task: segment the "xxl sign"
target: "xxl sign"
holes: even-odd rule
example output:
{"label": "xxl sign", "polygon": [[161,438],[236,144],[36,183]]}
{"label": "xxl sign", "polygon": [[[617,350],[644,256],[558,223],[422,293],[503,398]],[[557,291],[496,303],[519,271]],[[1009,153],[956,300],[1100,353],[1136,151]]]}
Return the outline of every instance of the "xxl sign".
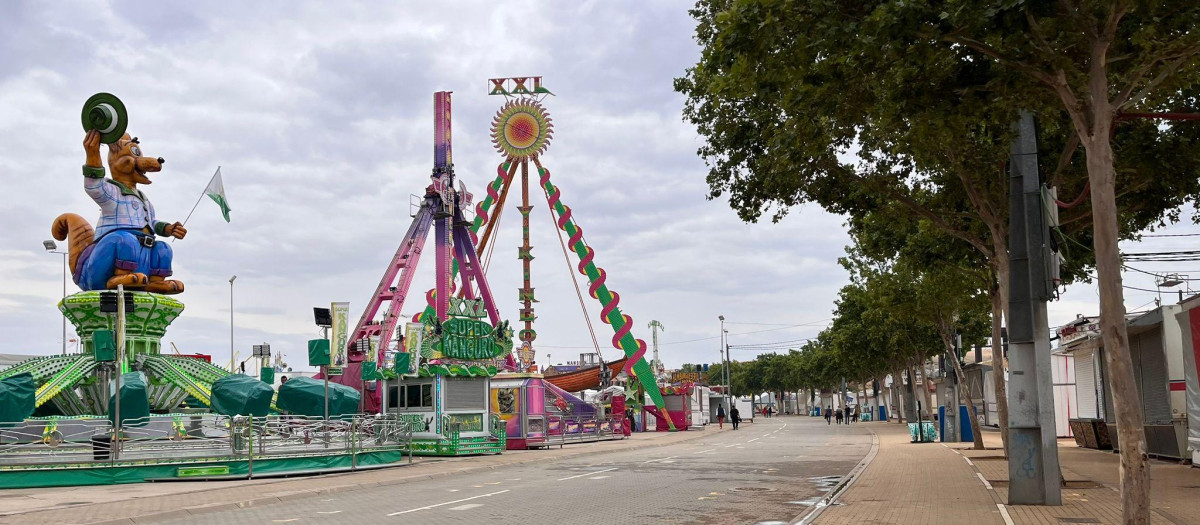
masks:
{"label": "xxl sign", "polygon": [[491,325],[481,320],[466,318],[452,318],[442,323],[441,348],[442,354],[451,358],[476,360],[497,357],[507,350],[500,345],[493,335],[494,330]]}
{"label": "xxl sign", "polygon": [[491,85],[489,95],[503,95],[507,96],[516,95],[553,94],[547,89],[541,86],[541,76],[535,77],[521,77],[499,78],[488,79]]}

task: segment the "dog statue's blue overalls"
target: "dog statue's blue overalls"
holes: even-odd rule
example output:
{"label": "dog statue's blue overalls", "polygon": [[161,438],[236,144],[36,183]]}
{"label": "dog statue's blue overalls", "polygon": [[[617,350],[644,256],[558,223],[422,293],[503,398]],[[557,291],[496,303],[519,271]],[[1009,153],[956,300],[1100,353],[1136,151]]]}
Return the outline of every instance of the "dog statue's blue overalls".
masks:
{"label": "dog statue's blue overalls", "polygon": [[102,173],[85,174],[85,191],[101,207],[101,217],[95,228],[94,242],[86,248],[79,258],[72,273],[74,281],[83,290],[102,290],[107,288],[107,282],[117,269],[153,276],[168,277],[172,275],[172,250],[168,244],[156,240],[156,235],[164,235],[168,223],[155,220],[154,207],[139,190],[133,189],[111,179],[105,179]]}

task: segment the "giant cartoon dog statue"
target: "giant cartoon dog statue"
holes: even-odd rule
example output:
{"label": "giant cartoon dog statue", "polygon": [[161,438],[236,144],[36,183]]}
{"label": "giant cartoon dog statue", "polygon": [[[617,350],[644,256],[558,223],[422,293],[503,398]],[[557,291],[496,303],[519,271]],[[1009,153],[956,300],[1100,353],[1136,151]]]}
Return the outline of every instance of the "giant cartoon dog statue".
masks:
{"label": "giant cartoon dog statue", "polygon": [[87,159],[82,169],[85,192],[100,206],[101,216],[95,229],[81,216],[69,213],[58,216],[52,226],[53,237],[58,240],[68,240],[69,261],[74,281],[83,290],[114,289],[121,285],[128,289],[175,295],[185,289],[181,281],[168,279],[172,274],[172,251],[170,246],[156,237],[184,238],[187,232],[179,222],[169,223],[156,220],[154,207],[138,186],[152,184],[146,173],[161,171],[165,159],[144,156],[138,139],[126,133],[108,144],[108,164],[112,178],[106,178],[99,151],[103,130],[91,129],[86,135],[83,144]]}

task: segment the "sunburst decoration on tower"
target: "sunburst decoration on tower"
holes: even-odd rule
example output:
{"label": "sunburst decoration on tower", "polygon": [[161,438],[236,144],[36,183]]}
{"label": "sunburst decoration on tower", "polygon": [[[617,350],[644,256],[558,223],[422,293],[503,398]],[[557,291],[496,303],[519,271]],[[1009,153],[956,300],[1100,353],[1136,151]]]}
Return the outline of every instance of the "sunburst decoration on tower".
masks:
{"label": "sunburst decoration on tower", "polygon": [[515,160],[520,160],[541,155],[547,149],[553,134],[553,125],[548,113],[537,100],[530,98],[522,98],[509,101],[499,110],[493,120],[492,139],[497,151]]}

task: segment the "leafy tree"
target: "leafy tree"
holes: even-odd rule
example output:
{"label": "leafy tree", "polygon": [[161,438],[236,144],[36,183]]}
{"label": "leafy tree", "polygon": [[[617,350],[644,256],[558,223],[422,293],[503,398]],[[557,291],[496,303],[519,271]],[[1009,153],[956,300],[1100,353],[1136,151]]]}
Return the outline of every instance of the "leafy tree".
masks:
{"label": "leafy tree", "polygon": [[[1117,242],[1119,229],[1152,224],[1197,193],[1194,154],[1173,165],[1155,159],[1180,158],[1170,144],[1195,148],[1194,127],[1131,124],[1128,137],[1112,133],[1122,111],[1179,109],[1193,106],[1200,7],[1171,3],[1071,0],[1056,3],[875,0],[850,4],[835,1],[703,0],[693,9],[703,58],[675,86],[690,97],[685,114],[708,140],[700,153],[710,161],[709,183],[715,197],[726,192],[741,216],[752,221],[773,205],[776,218],[789,206],[813,200],[836,212],[852,212],[870,193],[882,193],[903,201],[926,180],[944,189],[958,176],[992,242],[971,242],[969,229],[956,228],[951,216],[924,209],[925,216],[985,252],[1000,281],[995,293],[1007,295],[1004,247],[1003,199],[979,200],[980,188],[1003,188],[1000,166],[1016,110],[1024,108],[1039,114],[1046,140],[1063,146],[1043,167],[1049,183],[1065,190],[1088,188],[1091,211],[1100,284],[1102,321],[1118,401],[1124,507],[1129,523],[1149,520],[1145,450],[1126,343]],[[856,145],[861,161],[853,165],[838,159]],[[961,170],[972,163],[995,167],[990,187],[984,169]],[[1116,145],[1124,139],[1136,143],[1124,149]],[[1161,190],[1131,198],[1155,185]]]}

